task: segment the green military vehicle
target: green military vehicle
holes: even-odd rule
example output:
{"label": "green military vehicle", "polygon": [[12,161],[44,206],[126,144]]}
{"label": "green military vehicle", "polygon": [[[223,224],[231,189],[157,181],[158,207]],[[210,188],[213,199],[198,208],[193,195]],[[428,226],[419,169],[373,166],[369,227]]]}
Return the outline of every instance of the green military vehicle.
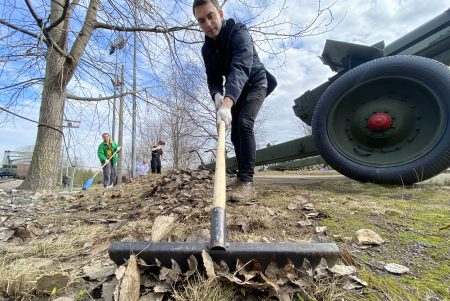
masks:
{"label": "green military vehicle", "polygon": [[[318,156],[314,162],[324,161],[341,174],[358,181],[385,184],[410,184],[428,179],[450,167],[450,60],[450,8],[433,19],[386,46],[381,42],[370,46],[353,44],[339,41],[327,40],[320,59],[337,74],[321,85],[295,99],[294,112],[301,120],[312,127],[312,135],[265,148],[257,151],[256,166]],[[226,163],[229,170],[235,170],[237,166],[235,158],[229,158]],[[203,168],[214,169],[214,163],[200,166]]]}

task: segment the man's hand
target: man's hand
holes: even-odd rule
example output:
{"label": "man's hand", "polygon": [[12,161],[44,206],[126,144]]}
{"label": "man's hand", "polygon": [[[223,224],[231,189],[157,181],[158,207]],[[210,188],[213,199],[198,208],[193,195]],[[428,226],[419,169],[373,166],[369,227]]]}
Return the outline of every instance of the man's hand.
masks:
{"label": "man's hand", "polygon": [[223,120],[227,128],[228,127],[230,126],[232,120],[231,109],[234,104],[233,100],[230,98],[226,96],[222,101],[222,106],[218,109],[217,114],[217,125]]}
{"label": "man's hand", "polygon": [[231,123],[232,120],[231,109],[225,106],[221,106],[217,112],[217,124],[218,126],[223,119],[224,122],[226,127],[228,127]]}
{"label": "man's hand", "polygon": [[222,105],[223,101],[223,96],[221,94],[217,93],[214,95],[214,99],[216,110],[217,111],[218,111]]}

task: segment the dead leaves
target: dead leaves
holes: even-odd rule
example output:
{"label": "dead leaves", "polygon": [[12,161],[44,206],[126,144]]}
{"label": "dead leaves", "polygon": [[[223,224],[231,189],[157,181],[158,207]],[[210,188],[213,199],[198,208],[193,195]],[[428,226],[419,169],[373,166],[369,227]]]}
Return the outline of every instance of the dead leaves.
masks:
{"label": "dead leaves", "polygon": [[36,284],[36,288],[41,291],[44,292],[51,292],[55,290],[60,289],[66,286],[69,280],[69,278],[67,275],[63,275],[58,273],[59,274],[47,275],[43,276],[37,280]]}
{"label": "dead leaves", "polygon": [[[294,293],[300,291],[310,285],[314,274],[311,269],[311,265],[306,264],[301,267],[296,267],[290,263],[282,267],[278,267],[276,263],[271,262],[264,271],[258,261],[242,262],[238,259],[235,267],[229,268],[224,261],[218,263],[213,261],[209,253],[205,249],[201,254],[202,266],[198,266],[198,261],[194,256],[190,256],[187,261],[189,267],[188,271],[183,272],[180,268],[179,264],[173,260],[171,262],[171,267],[162,266],[158,260],[156,266],[149,266],[141,260],[136,260],[136,256],[132,255],[125,266],[120,266],[116,272],[116,277],[118,281],[116,285],[116,300],[120,300],[121,296],[128,296],[128,300],[133,300],[129,292],[130,288],[134,288],[133,296],[137,293],[136,284],[138,280],[137,274],[140,274],[141,296],[153,300],[160,300],[166,294],[171,294],[173,289],[178,286],[186,285],[190,277],[197,276],[205,271],[207,278],[241,287],[248,291],[256,292],[260,295],[272,296],[276,297],[280,300],[291,300],[287,298]],[[124,282],[129,272],[134,276],[129,278],[129,284],[125,286]],[[107,284],[105,284],[103,289],[107,289]],[[305,281],[305,276],[309,277]]]}
{"label": "dead leaves", "polygon": [[206,196],[208,197],[211,195],[205,193],[211,191],[213,185],[204,185],[208,183],[212,183],[212,175],[207,171],[176,170],[174,170],[163,177],[150,187],[148,191],[144,192],[142,196],[145,199],[153,197],[153,198],[166,199],[175,199],[181,201],[194,201]]}
{"label": "dead leaves", "polygon": [[106,266],[100,262],[97,262],[90,265],[84,266],[82,269],[84,274],[83,278],[84,276],[90,280],[102,280],[107,278],[115,274],[116,268],[116,267],[112,265],[108,265]]}
{"label": "dead leaves", "polygon": [[14,236],[15,231],[6,227],[1,227],[0,230],[0,241],[7,241],[9,239]]}
{"label": "dead leaves", "polygon": [[176,218],[172,216],[158,216],[155,220],[152,229],[152,236],[151,241],[154,242],[159,242],[165,240],[171,233],[175,226]]}
{"label": "dead leaves", "polygon": [[[137,261],[136,257],[133,255],[129,258],[127,267],[124,273],[123,272],[123,277],[118,278],[120,288],[116,292],[115,296],[115,300],[122,301],[138,301],[140,297],[140,273],[138,269]],[[122,277],[122,272],[120,274]]]}

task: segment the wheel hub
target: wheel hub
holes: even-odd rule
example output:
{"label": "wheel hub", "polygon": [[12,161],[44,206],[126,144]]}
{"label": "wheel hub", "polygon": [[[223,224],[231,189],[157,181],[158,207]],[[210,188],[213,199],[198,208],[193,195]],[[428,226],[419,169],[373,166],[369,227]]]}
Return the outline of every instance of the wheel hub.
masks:
{"label": "wheel hub", "polygon": [[[425,116],[444,116],[440,106],[433,100],[437,99],[422,86],[402,79],[392,79],[388,82],[383,79],[370,82],[356,88],[335,101],[330,113],[329,126],[334,145],[344,154],[354,161],[381,167],[407,162],[427,151],[426,146],[433,145],[429,137],[436,137],[441,130],[437,122],[425,122]],[[443,117],[436,117],[438,122]],[[427,98],[431,102],[426,102]]]}
{"label": "wheel hub", "polygon": [[376,112],[378,113],[374,113],[369,117],[368,122],[368,128],[372,130],[372,131],[379,132],[384,131],[388,129],[392,126],[392,118],[389,114],[384,112],[382,113]]}

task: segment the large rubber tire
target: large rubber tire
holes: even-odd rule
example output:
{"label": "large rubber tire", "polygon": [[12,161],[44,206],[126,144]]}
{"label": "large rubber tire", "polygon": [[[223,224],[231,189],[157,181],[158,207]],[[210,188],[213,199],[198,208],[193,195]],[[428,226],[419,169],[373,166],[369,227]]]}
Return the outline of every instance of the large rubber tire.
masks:
{"label": "large rubber tire", "polygon": [[[335,170],[348,177],[359,181],[383,184],[411,184],[428,179],[450,167],[450,124],[449,120],[450,100],[450,71],[449,67],[435,60],[416,56],[397,55],[374,60],[361,65],[349,71],[333,82],[320,98],[313,115],[312,126],[314,141],[321,155]],[[391,123],[383,129],[375,129],[367,122],[376,113],[386,114],[391,117]]]}

